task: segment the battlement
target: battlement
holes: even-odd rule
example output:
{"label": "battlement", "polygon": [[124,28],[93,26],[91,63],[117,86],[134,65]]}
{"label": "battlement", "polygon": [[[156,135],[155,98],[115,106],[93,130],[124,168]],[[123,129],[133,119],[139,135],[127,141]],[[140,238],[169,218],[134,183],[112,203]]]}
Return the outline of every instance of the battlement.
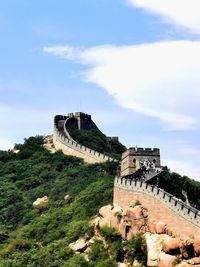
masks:
{"label": "battlement", "polygon": [[[138,200],[146,207],[155,219],[160,220],[164,220],[167,224],[173,228],[176,228],[176,232],[180,232],[186,231],[189,236],[192,233],[196,233],[198,231],[200,237],[200,211],[196,209],[170,194],[162,189],[150,184],[146,183],[142,181],[133,180],[129,180],[122,177],[116,177],[114,183],[114,204],[122,207],[123,208],[128,206]],[[181,224],[184,227],[180,227]],[[176,223],[173,222],[176,220]]]}
{"label": "battlement", "polygon": [[67,117],[68,116],[70,118],[78,118],[91,120],[91,115],[81,112],[76,112],[74,113],[68,113]]}
{"label": "battlement", "polygon": [[148,148],[134,147],[130,147],[129,149],[125,151],[122,155],[122,159],[129,155],[132,156],[145,156],[143,155],[150,156],[160,156],[160,149],[158,148]]}

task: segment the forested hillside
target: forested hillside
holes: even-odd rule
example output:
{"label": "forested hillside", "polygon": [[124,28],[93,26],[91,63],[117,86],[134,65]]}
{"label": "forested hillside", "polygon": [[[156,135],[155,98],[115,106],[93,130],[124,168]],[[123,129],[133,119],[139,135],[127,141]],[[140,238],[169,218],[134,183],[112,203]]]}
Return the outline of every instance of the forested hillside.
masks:
{"label": "forested hillside", "polygon": [[[76,240],[80,236],[93,234],[93,229],[88,223],[88,219],[95,215],[102,205],[112,201],[112,195],[113,179],[118,162],[110,162],[102,164],[84,165],[82,159],[69,156],[65,156],[60,152],[52,154],[42,148],[43,139],[42,136],[27,138],[23,145],[15,145],[21,151],[17,154],[10,152],[0,152],[0,244],[0,266],[78,266],[73,262],[80,261],[86,262],[81,258],[73,254],[68,247],[69,242]],[[49,204],[45,207],[37,208],[33,208],[32,204],[35,199],[45,195],[49,196]],[[70,203],[66,204],[63,197],[68,193],[72,198]]]}
{"label": "forested hillside", "polygon": [[[89,238],[94,235],[94,230],[90,223],[91,219],[97,214],[100,207],[108,203],[112,203],[113,185],[113,181],[118,165],[118,161],[90,165],[84,164],[82,159],[63,155],[61,151],[53,154],[43,148],[43,136],[38,136],[25,139],[24,144],[19,144],[14,147],[19,150],[19,153],[0,151],[0,267],[40,267],[54,266],[75,267],[79,266],[84,267],[110,267],[115,266],[116,262],[122,257],[126,257],[130,262],[135,258],[145,261],[144,251],[141,248],[142,241],[141,236],[136,236],[129,242],[121,240],[117,234],[112,230],[106,229],[101,233],[107,241],[107,245],[101,241],[96,242],[92,245],[91,250],[88,255],[89,262],[82,256],[73,252],[69,247],[69,243],[76,240],[82,236]],[[200,184],[186,177],[182,177],[177,174],[166,172],[160,179],[159,186],[170,192],[178,197],[181,197],[181,189],[187,190],[189,198],[195,205],[199,207],[199,200],[194,198],[200,193]],[[47,205],[35,207],[31,204],[38,198],[46,195],[50,198]],[[71,198],[70,202],[65,202],[64,197],[67,193]]]}
{"label": "forested hillside", "polygon": [[108,139],[100,130],[96,129],[88,130],[68,129],[68,131],[73,139],[77,141],[79,143],[96,151],[101,153],[106,154],[114,158],[120,159],[121,155],[126,149],[126,147],[117,140],[113,139],[109,140]]}
{"label": "forested hillside", "polygon": [[168,170],[159,175],[159,181],[158,183],[157,179],[152,179],[149,183],[156,185],[164,190],[169,193],[184,201],[186,201],[185,195],[184,192],[186,193],[190,204],[191,205],[199,210],[200,210],[200,182],[193,180],[186,176],[181,176],[180,174],[173,172],[171,172]]}

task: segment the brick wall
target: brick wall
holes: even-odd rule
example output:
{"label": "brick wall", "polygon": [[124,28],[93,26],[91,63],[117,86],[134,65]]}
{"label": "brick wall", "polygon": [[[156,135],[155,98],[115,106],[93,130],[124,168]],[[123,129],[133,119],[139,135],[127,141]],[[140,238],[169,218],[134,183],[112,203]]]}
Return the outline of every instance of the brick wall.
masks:
{"label": "brick wall", "polygon": [[70,155],[79,157],[83,158],[85,162],[90,163],[97,163],[104,162],[108,160],[113,160],[113,159],[103,154],[98,152],[79,144],[72,139],[71,140],[68,138],[63,136],[55,126],[53,137],[53,142],[56,150],[62,150],[65,155]]}
{"label": "brick wall", "polygon": [[200,212],[188,206],[183,202],[179,201],[175,198],[169,194],[162,190],[158,188],[139,181],[130,183],[131,182],[126,183],[124,179],[119,178],[115,180],[114,193],[114,197],[113,201],[115,205],[120,205],[123,209],[132,204],[138,199],[142,205],[149,210],[148,211],[149,217],[166,223],[176,236],[185,237],[191,237],[200,238]]}

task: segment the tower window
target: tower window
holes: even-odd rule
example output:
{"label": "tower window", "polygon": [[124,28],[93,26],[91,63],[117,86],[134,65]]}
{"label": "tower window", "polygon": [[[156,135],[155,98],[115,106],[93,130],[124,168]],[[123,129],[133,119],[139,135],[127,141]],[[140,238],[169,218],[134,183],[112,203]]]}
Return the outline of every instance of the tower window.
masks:
{"label": "tower window", "polygon": [[134,157],[133,162],[134,163],[136,163],[136,159]]}

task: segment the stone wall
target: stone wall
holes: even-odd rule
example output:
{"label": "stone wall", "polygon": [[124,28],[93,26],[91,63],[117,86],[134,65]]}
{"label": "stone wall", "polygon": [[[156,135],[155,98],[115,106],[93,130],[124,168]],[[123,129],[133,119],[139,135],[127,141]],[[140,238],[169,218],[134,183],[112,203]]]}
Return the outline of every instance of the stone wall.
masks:
{"label": "stone wall", "polygon": [[113,160],[113,159],[103,154],[98,152],[79,144],[74,140],[72,139],[66,129],[62,131],[59,127],[59,119],[61,120],[65,120],[67,116],[56,116],[54,122],[54,127],[53,142],[56,150],[62,150],[65,155],[70,155],[79,157],[83,158],[85,162],[90,163],[104,162],[109,160]]}
{"label": "stone wall", "polygon": [[174,197],[170,194],[160,189],[155,186],[139,181],[132,181],[121,178],[116,178],[114,185],[114,205],[118,205],[125,209],[129,205],[133,204],[137,199],[144,207],[148,209],[149,218],[153,218],[159,221],[163,221],[167,224],[168,228],[172,229],[175,235],[182,237],[194,236],[200,239],[200,211],[195,209],[183,202]]}

